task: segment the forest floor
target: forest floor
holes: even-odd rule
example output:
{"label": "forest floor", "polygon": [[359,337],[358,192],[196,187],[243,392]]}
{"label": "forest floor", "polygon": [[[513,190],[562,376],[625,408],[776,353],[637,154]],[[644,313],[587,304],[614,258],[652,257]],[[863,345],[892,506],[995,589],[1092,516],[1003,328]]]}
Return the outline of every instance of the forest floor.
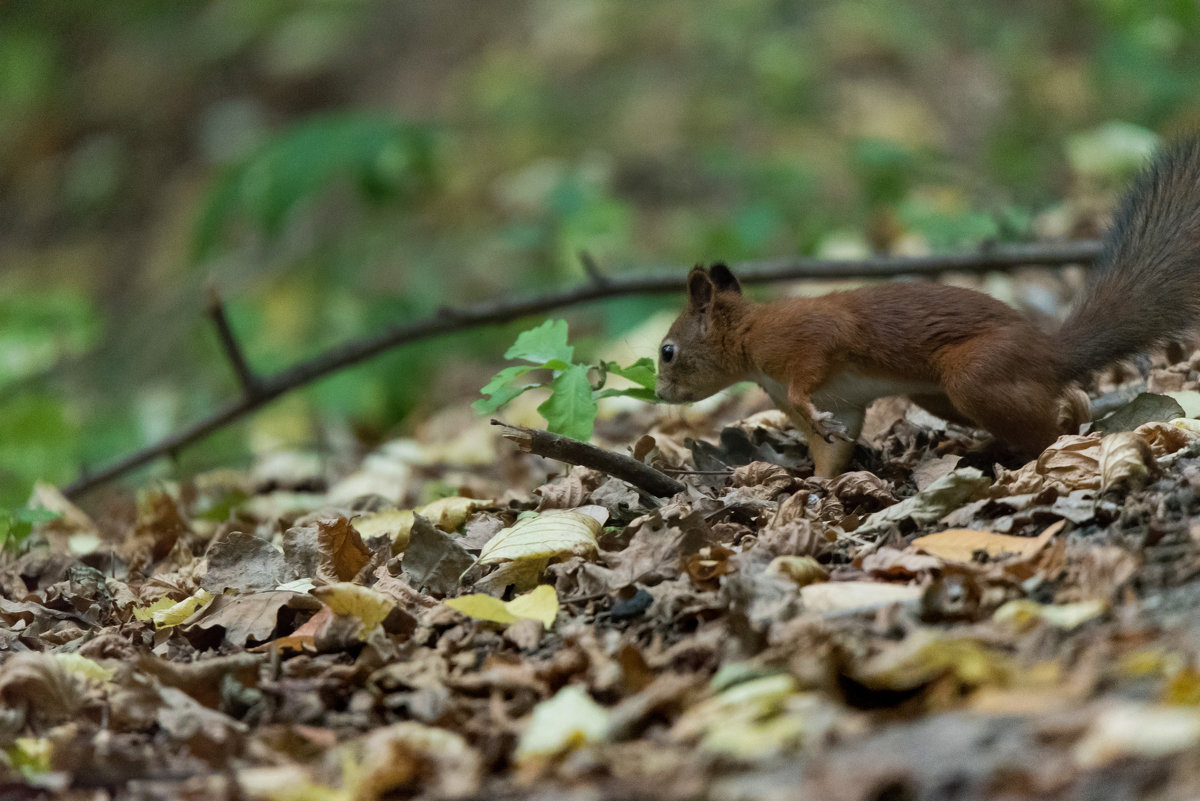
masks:
{"label": "forest floor", "polygon": [[[775,411],[753,413],[756,392],[686,416],[646,407],[600,423],[598,440],[661,468],[684,468],[685,492],[659,499],[602,473],[521,454],[485,423],[448,412],[415,439],[388,442],[355,464],[332,467],[295,454],[277,455],[244,472],[223,470],[109,499],[86,515],[48,486],[37,490],[41,505],[63,512],[0,563],[0,798],[142,799],[828,799],[1186,799],[1200,797],[1200,428],[1159,397],[1143,397],[1099,434],[1064,437],[1033,463],[1005,470],[986,458],[974,432],[949,426],[898,400],[876,404],[850,472],[830,481],[812,478],[806,447]],[[1195,363],[1153,369],[1148,386],[1191,405]]]}

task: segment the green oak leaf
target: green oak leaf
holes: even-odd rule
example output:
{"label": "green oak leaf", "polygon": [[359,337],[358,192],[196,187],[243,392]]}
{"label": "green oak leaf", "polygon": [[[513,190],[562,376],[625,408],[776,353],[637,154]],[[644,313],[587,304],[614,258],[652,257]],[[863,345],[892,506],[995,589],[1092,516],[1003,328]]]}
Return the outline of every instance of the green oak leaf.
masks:
{"label": "green oak leaf", "polygon": [[540,365],[546,365],[550,362],[572,363],[574,355],[574,347],[568,344],[568,328],[566,320],[548,320],[541,325],[521,333],[514,344],[504,353],[505,359],[522,359]]}
{"label": "green oak leaf", "polygon": [[604,366],[607,372],[620,376],[634,382],[644,389],[654,390],[656,378],[655,365],[652,359],[644,357],[628,366],[622,367],[615,362],[605,362]]}
{"label": "green oak leaf", "polygon": [[555,377],[551,385],[552,395],[538,407],[538,411],[547,421],[549,431],[583,441],[590,439],[597,410],[597,404],[588,377],[588,367],[584,365],[574,365]]}

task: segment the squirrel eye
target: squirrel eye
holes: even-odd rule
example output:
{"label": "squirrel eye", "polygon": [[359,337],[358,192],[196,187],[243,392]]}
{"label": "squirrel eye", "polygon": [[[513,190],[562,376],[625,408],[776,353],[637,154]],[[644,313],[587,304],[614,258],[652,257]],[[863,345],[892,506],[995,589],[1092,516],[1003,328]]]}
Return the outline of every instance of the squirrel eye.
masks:
{"label": "squirrel eye", "polygon": [[661,348],[661,359],[663,363],[670,363],[674,358],[676,351],[676,346],[673,344],[664,344]]}

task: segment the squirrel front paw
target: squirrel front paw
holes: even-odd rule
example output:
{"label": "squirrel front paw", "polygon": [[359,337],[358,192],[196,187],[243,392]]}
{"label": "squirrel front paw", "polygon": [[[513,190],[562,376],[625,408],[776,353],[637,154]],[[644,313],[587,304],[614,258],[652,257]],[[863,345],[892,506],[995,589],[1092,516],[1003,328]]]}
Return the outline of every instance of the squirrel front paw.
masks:
{"label": "squirrel front paw", "polygon": [[830,444],[835,438],[848,442],[852,441],[847,427],[830,412],[826,411],[821,411],[812,417],[811,423],[813,432]]}

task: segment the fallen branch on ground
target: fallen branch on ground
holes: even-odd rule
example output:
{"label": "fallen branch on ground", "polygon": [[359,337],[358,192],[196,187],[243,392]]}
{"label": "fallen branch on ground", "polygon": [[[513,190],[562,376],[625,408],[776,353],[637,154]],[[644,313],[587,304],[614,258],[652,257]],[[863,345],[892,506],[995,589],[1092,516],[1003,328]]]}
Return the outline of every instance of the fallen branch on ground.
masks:
{"label": "fallen branch on ground", "polygon": [[579,466],[595,469],[624,481],[656,497],[669,497],[685,490],[685,485],[673,478],[633,458],[543,430],[509,424],[493,419],[490,424],[505,428],[504,438],[514,442],[522,451]]}

